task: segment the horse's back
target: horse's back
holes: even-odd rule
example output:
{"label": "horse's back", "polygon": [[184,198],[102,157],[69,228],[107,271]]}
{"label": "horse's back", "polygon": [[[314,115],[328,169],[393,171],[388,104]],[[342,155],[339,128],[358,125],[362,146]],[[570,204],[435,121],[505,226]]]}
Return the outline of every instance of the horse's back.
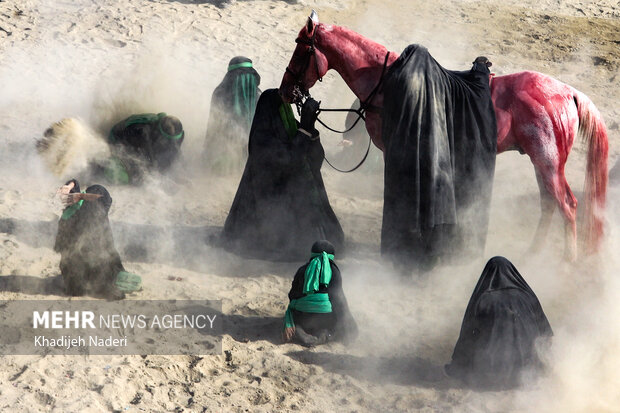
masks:
{"label": "horse's back", "polygon": [[501,76],[494,76],[491,85],[491,91],[494,104],[504,107],[516,98],[515,97],[525,93],[540,103],[543,104],[550,101],[572,99],[577,91],[572,87],[552,77],[542,73],[534,71],[525,71]]}
{"label": "horse's back", "polygon": [[558,149],[562,148],[562,157],[567,156],[574,139],[578,124],[578,116],[575,98],[579,92],[572,87],[550,76],[534,71],[525,71],[507,75],[494,77],[491,84],[491,91],[498,122],[498,152],[513,149],[518,149],[529,154],[545,142],[544,146],[554,144]]}

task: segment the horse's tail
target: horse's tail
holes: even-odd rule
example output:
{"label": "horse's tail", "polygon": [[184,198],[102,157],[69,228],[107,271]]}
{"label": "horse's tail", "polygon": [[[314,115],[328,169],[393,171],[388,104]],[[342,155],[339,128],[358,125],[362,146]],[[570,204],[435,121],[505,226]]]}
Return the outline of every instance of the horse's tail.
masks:
{"label": "horse's tail", "polygon": [[584,245],[587,253],[594,253],[598,251],[604,234],[604,216],[606,200],[606,194],[608,179],[608,138],[606,126],[599,111],[588,97],[582,93],[575,90],[574,99],[578,109],[579,125],[579,134],[588,146],[586,173],[584,189],[585,194],[584,229]]}

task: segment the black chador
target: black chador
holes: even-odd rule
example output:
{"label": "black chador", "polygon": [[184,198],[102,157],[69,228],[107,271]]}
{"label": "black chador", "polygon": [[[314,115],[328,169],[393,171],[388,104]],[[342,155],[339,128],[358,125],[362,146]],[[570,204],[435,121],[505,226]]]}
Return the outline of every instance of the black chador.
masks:
{"label": "black chador", "polygon": [[98,172],[103,172],[110,182],[124,184],[129,183],[133,184],[141,183],[145,171],[157,171],[161,173],[167,172],[179,155],[181,146],[185,136],[181,122],[178,118],[162,113],[146,113],[133,115],[115,125],[111,130],[108,137],[108,141],[113,156],[107,164],[98,167]]}
{"label": "black chador", "polygon": [[537,369],[542,366],[536,350],[537,342],[542,345],[553,335],[551,327],[535,294],[511,262],[504,257],[493,257],[486,265],[480,277],[469,302],[462,322],[461,331],[452,356],[452,362],[444,368],[450,376],[461,379],[473,386],[488,388],[507,388],[518,384],[521,373],[526,369]]}
{"label": "black chador", "polygon": [[288,341],[294,337],[302,344],[307,345],[321,344],[330,341],[349,341],[357,337],[357,325],[351,314],[343,290],[341,273],[334,261],[335,248],[331,243],[325,240],[321,240],[314,243],[311,249],[311,256],[309,261],[298,269],[294,277],[290,291],[288,295],[290,302],[285,315],[284,328],[284,339]]}
{"label": "black chador", "polygon": [[224,226],[223,240],[227,248],[242,255],[263,259],[292,261],[304,259],[308,250],[316,239],[329,239],[338,248],[342,248],[344,237],[342,229],[330,205],[320,171],[324,156],[324,152],[314,125],[318,109],[318,103],[310,99],[303,106],[300,124],[295,120],[290,105],[282,101],[276,88],[264,91],[259,100],[249,138],[249,156],[234,200]]}
{"label": "black chador", "polygon": [[[88,200],[82,199],[65,208],[58,224],[58,230],[54,247],[54,251],[61,253],[60,268],[67,294],[74,296],[89,294],[118,299],[125,296],[115,285],[118,273],[125,272],[120,257],[115,247],[108,217],[108,212],[112,203],[112,199],[108,191],[102,185],[92,185],[86,189],[85,194],[98,195],[98,198]],[[72,179],[67,185],[74,184],[70,194],[81,194],[78,182]]]}
{"label": "black chador", "polygon": [[447,70],[440,66],[423,46],[416,45],[408,46],[386,73],[384,83],[384,105],[382,113],[382,137],[385,147],[384,204],[381,243],[382,252],[405,264],[427,267],[439,257],[453,258],[464,253],[479,255],[483,252],[486,238],[497,142],[496,120],[489,85],[489,72],[486,59],[477,59],[470,71],[458,72]]}

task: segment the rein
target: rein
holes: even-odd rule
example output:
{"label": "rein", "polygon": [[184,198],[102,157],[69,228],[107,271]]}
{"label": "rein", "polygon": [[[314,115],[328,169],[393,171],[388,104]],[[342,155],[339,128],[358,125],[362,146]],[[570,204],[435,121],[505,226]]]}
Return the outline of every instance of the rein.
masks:
{"label": "rein", "polygon": [[318,113],[325,112],[355,112],[358,116],[352,126],[348,128],[343,131],[336,130],[330,127],[324,123],[321,119],[317,117],[317,119],[322,126],[333,132],[343,134],[350,131],[356,126],[360,119],[365,119],[365,112],[372,106],[369,104],[379,90],[383,82],[390,53],[389,50],[386,54],[380,78],[378,82],[374,88],[365,100],[360,102],[360,109],[321,109],[320,107]]}
{"label": "rein", "polygon": [[[356,126],[360,119],[365,119],[365,113],[369,107],[369,103],[376,94],[382,85],[390,53],[389,50],[386,54],[380,78],[377,84],[368,96],[364,102],[360,102],[360,109],[319,109],[319,114],[322,112],[342,112],[344,111],[357,113],[358,117],[350,127],[343,131],[336,131],[328,126],[317,117],[318,122],[329,130],[334,132],[343,134],[350,131]],[[366,151],[360,162],[354,167],[348,170],[342,170],[336,167],[324,156],[325,161],[334,169],[339,172],[348,173],[355,171],[365,162],[369,153],[372,139],[369,137]]]}
{"label": "rein", "polygon": [[335,170],[342,173],[349,173],[354,171],[358,169],[365,161],[366,160],[370,150],[371,144],[371,138],[369,137],[367,148],[365,153],[363,157],[359,163],[354,167],[352,169],[346,170],[342,170],[336,167],[328,160],[326,156],[324,156],[324,159],[327,163],[330,166]]}
{"label": "rein", "polygon": [[[319,108],[317,115],[317,119],[320,124],[327,129],[335,133],[343,134],[351,131],[359,122],[362,118],[365,122],[365,113],[372,107],[374,108],[370,103],[377,93],[382,85],[387,67],[390,52],[388,51],[385,56],[380,78],[376,85],[364,101],[360,101],[360,109],[323,109]],[[309,69],[311,57],[315,55],[315,67],[317,74],[318,81],[322,82],[318,65],[318,61],[316,58],[315,37],[318,30],[314,29],[311,39],[296,38],[295,42],[299,44],[304,44],[309,46],[304,65],[302,70],[296,73],[287,65],[286,72],[292,75],[295,79],[295,85],[298,92],[295,103],[299,116],[301,113],[302,102],[304,97],[311,97],[309,91],[302,92],[302,76]],[[321,120],[318,116],[321,112],[355,112],[358,116],[350,127],[342,131],[331,128]],[[347,170],[342,170],[332,165],[326,157],[324,157],[325,161],[334,169],[343,173],[348,173],[356,170],[366,161],[370,148],[372,139],[369,136],[369,140],[366,152],[362,159],[354,168]]]}

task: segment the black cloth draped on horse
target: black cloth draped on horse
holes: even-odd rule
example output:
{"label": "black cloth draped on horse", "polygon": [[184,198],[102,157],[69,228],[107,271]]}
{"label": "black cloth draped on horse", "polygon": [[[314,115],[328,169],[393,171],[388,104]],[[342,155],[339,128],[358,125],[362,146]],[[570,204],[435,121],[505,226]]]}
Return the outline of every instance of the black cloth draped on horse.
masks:
{"label": "black cloth draped on horse", "polygon": [[455,255],[466,252],[481,254],[485,245],[497,143],[496,120],[489,87],[489,71],[485,64],[474,64],[473,70],[460,72],[447,70],[438,64],[424,47],[411,44],[391,66],[384,78],[384,106],[382,112],[382,137],[385,147],[384,203],[382,234],[382,253],[403,264],[427,265],[439,256]]}
{"label": "black cloth draped on horse", "polygon": [[480,277],[469,302],[464,316],[459,337],[454,350],[451,364],[446,366],[446,371],[450,376],[461,379],[474,387],[497,388],[507,388],[518,384],[521,373],[528,369],[536,369],[542,366],[536,351],[536,342],[539,338],[545,340],[553,335],[551,327],[535,294],[511,262],[503,257],[494,257],[488,261]]}
{"label": "black cloth draped on horse", "polygon": [[223,240],[226,247],[240,254],[262,259],[294,261],[305,258],[308,250],[317,239],[328,239],[341,251],[345,235],[330,205],[320,171],[324,156],[324,151],[318,137],[313,139],[298,130],[290,105],[282,102],[277,89],[271,89],[264,92],[259,99],[249,138],[249,156],[234,200],[224,226]]}

